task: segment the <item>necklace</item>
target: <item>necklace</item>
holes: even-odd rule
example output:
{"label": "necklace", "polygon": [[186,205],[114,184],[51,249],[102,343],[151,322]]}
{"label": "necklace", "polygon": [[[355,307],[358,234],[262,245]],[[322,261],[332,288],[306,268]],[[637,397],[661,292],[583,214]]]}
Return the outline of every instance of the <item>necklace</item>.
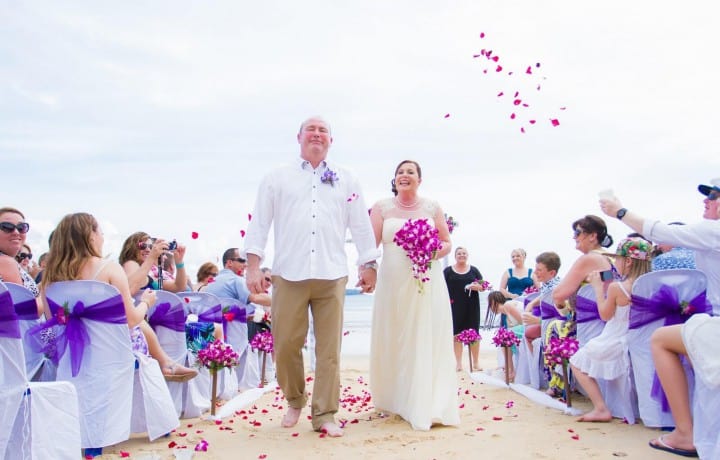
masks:
{"label": "necklace", "polygon": [[419,201],[419,197],[414,203],[410,204],[404,204],[397,196],[395,199],[397,204],[405,208],[411,208],[415,207],[418,203]]}

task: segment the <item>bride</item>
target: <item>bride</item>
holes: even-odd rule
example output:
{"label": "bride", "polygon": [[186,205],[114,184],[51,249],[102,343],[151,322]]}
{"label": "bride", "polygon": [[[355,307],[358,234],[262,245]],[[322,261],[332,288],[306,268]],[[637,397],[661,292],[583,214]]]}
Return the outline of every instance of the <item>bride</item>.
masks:
{"label": "bride", "polygon": [[[417,196],[422,175],[419,163],[407,159],[397,166],[392,184],[393,198],[381,200],[373,205],[370,216],[377,244],[383,243],[383,252],[374,301],[370,363],[370,386],[375,408],[396,414],[408,421],[415,430],[429,430],[433,424],[458,425],[460,421],[458,409],[457,386],[453,348],[453,329],[449,296],[439,259],[451,251],[450,235],[443,211],[436,202]],[[435,254],[431,268],[421,277],[430,278],[422,282],[414,277],[411,262],[403,249],[394,242],[395,235],[409,219],[424,219],[438,230],[441,247]]]}

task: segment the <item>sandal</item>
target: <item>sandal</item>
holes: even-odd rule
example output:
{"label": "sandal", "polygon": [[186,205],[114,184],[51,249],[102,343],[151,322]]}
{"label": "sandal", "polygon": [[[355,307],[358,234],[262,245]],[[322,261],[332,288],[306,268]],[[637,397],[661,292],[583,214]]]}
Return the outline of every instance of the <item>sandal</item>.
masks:
{"label": "sandal", "polygon": [[197,376],[198,372],[195,370],[188,368],[177,363],[173,363],[168,366],[164,366],[162,369],[163,376],[166,381],[173,382],[185,382]]}
{"label": "sandal", "polygon": [[664,436],[661,436],[656,439],[649,442],[649,446],[655,449],[686,457],[694,458],[698,457],[698,452],[694,449],[690,450],[673,447],[667,444],[664,440]]}

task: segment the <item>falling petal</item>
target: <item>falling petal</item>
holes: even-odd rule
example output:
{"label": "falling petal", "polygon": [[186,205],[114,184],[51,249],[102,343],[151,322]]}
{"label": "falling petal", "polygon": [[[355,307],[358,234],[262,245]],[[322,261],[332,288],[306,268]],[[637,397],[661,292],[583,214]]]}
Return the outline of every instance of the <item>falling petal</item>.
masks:
{"label": "falling petal", "polygon": [[532,70],[531,66],[528,66],[525,73],[528,74],[532,74]]}
{"label": "falling petal", "polygon": [[541,89],[541,85],[538,84],[536,89],[539,91]]}
{"label": "falling petal", "polygon": [[514,119],[516,118],[516,114],[514,113],[512,113],[510,117],[510,119]]}
{"label": "falling petal", "polygon": [[350,334],[350,331],[344,331],[343,334],[343,336],[346,336]]}
{"label": "falling petal", "polygon": [[521,127],[521,133],[525,133],[525,131],[524,127]]}
{"label": "falling petal", "polygon": [[518,97],[519,93],[519,91],[516,91],[513,97],[516,98]]}
{"label": "falling petal", "polygon": [[539,68],[541,64],[539,63],[537,63],[535,64],[536,68]]}
{"label": "falling petal", "polygon": [[529,120],[530,125],[531,124],[535,124],[536,122],[536,120],[532,119],[533,120]]}
{"label": "falling petal", "polygon": [[444,118],[449,118],[450,116],[450,114],[448,113],[444,115]]}
{"label": "falling petal", "polygon": [[522,99],[515,99],[513,102],[513,104],[517,106],[518,105],[520,105],[522,101],[520,100]]}
{"label": "falling petal", "polygon": [[498,62],[499,60],[499,56],[495,55],[497,56],[493,56],[492,59],[494,62]]}
{"label": "falling petal", "polygon": [[566,110],[566,107],[560,107],[560,110]]}
{"label": "falling petal", "polygon": [[498,93],[497,97],[500,97],[504,95],[504,92],[500,91],[502,92]]}
{"label": "falling petal", "polygon": [[481,54],[475,54],[474,53],[473,58],[477,58],[483,55]]}
{"label": "falling petal", "polygon": [[243,231],[242,228],[240,231],[241,237],[245,237],[246,233],[244,229]]}
{"label": "falling petal", "polygon": [[496,72],[501,72],[503,68],[501,67],[503,66],[499,65],[496,68]]}
{"label": "falling petal", "polygon": [[554,127],[560,126],[558,125],[560,124],[559,121],[556,119],[551,119],[551,122]]}
{"label": "falling petal", "polygon": [[191,238],[193,239],[197,239],[199,235],[198,232],[193,231],[191,234]]}
{"label": "falling petal", "polygon": [[482,33],[481,31],[480,36],[481,39],[485,37],[485,33],[483,31]]}
{"label": "falling petal", "polygon": [[488,70],[486,69],[484,69],[483,72],[485,74],[487,74]]}

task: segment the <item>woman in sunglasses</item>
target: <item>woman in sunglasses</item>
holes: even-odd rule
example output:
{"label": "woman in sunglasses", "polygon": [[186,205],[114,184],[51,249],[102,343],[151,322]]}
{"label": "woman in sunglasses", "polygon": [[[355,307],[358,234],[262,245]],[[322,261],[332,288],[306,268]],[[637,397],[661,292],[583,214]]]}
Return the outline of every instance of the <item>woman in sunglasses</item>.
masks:
{"label": "woman in sunglasses", "polygon": [[210,283],[214,282],[214,278],[218,276],[219,269],[214,263],[210,262],[206,262],[199,267],[197,274],[197,284],[193,285],[193,290],[197,292],[201,291]]}
{"label": "woman in sunglasses", "polygon": [[173,251],[176,270],[175,279],[169,276],[158,268],[158,262],[164,253],[170,249],[170,243],[161,239],[153,239],[145,232],[136,232],[128,237],[124,243],[118,260],[127,274],[133,296],[143,288],[160,289],[175,292],[181,292],[187,290],[187,275],[183,261],[186,247],[172,242],[176,247]]}
{"label": "woman in sunglasses", "polygon": [[21,263],[16,260],[16,256],[21,253],[30,227],[25,221],[25,217],[19,210],[9,207],[4,207],[0,209],[0,281],[19,284],[24,286],[32,292],[36,298],[39,294],[38,288],[31,275],[22,268]]}
{"label": "woman in sunglasses", "polygon": [[37,274],[40,268],[32,261],[33,255],[31,249],[28,244],[24,244],[21,250],[15,257],[17,261],[25,271],[29,274],[34,278]]}

